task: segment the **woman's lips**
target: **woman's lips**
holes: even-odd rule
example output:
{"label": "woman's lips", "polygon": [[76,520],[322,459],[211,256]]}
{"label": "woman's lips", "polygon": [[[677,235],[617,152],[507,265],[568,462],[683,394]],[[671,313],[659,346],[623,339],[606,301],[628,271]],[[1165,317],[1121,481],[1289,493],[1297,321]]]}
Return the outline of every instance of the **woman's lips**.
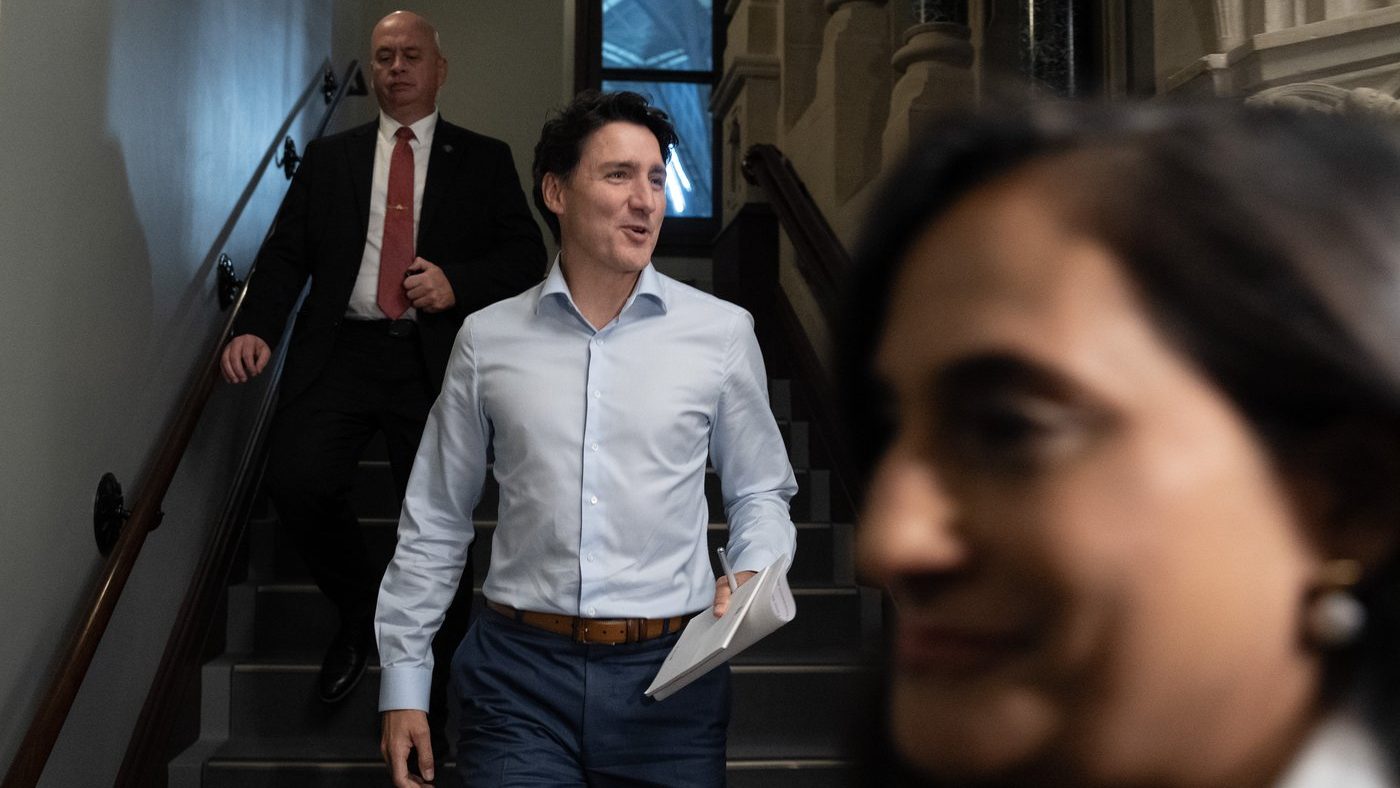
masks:
{"label": "woman's lips", "polygon": [[1015,631],[951,625],[902,624],[897,627],[893,651],[894,663],[901,671],[958,674],[975,673],[995,668],[1016,657],[1023,655],[1029,648],[1029,638]]}

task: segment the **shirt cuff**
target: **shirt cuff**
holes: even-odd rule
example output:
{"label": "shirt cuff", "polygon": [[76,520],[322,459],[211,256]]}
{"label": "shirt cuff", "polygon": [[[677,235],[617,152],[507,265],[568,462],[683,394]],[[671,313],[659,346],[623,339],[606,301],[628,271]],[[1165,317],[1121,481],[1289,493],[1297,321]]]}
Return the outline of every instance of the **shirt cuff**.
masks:
{"label": "shirt cuff", "polygon": [[786,553],[771,549],[755,546],[750,546],[737,555],[731,555],[731,567],[736,573],[748,571],[759,572],[766,568],[780,558],[787,558],[784,570],[790,565],[791,559],[786,557]]}
{"label": "shirt cuff", "polygon": [[379,698],[379,712],[406,709],[428,710],[432,670],[421,667],[386,667],[381,669],[381,678]]}

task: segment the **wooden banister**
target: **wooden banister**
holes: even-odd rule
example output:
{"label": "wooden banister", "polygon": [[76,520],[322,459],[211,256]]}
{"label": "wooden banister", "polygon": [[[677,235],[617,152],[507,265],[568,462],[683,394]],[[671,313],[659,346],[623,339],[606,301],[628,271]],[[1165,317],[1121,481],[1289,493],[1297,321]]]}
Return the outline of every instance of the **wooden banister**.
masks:
{"label": "wooden banister", "polygon": [[[743,160],[742,171],[747,180],[763,189],[782,228],[794,245],[796,266],[829,326],[835,325],[842,305],[841,288],[850,268],[850,257],[788,159],[775,146],[763,144],[750,147]],[[792,351],[792,361],[806,384],[803,388],[813,415],[813,424],[828,448],[834,476],[832,494],[839,497],[846,512],[854,513],[861,496],[860,475],[849,452],[830,376],[821,360],[821,353],[813,344],[790,301],[772,276],[776,289],[774,310]]]}
{"label": "wooden banister", "polygon": [[[193,382],[185,389],[178,411],[162,433],[156,457],[138,486],[139,496],[103,566],[100,578],[88,597],[79,623],[71,632],[29,726],[0,788],[30,788],[37,784],[101,642],[149,532],[161,523],[164,499],[205,408],[219,373],[220,353],[242,306],[245,284],[211,350],[196,369]],[[190,607],[188,594],[165,654],[168,660],[175,649],[188,648],[183,640],[192,637],[204,642],[196,630],[202,625],[205,636],[213,608]],[[331,100],[313,136],[320,136],[352,84],[363,86],[356,61],[352,61]],[[133,739],[146,735],[141,727],[154,719],[144,708]],[[169,672],[164,660],[156,678],[160,687],[167,686]],[[229,540],[229,535],[219,533],[210,545]],[[162,689],[163,702],[173,702],[170,692]],[[181,635],[183,645],[175,645],[176,634],[192,629]],[[198,572],[211,571],[203,560]],[[191,586],[199,584],[201,575],[197,573]],[[151,747],[142,744],[142,752],[150,753]]]}
{"label": "wooden banister", "polygon": [[841,306],[839,291],[850,267],[850,257],[788,159],[773,145],[761,144],[750,147],[743,160],[741,168],[746,179],[764,190],[778,217],[781,226],[792,242],[796,253],[796,264],[828,322],[834,320]]}

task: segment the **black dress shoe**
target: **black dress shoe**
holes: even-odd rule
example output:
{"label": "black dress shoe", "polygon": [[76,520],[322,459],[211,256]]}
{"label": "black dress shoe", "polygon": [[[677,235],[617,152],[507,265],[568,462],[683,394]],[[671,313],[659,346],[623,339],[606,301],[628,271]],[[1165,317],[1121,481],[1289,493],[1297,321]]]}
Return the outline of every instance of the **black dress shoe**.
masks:
{"label": "black dress shoe", "polygon": [[342,627],[325,654],[319,677],[319,694],[322,701],[332,703],[340,701],[350,693],[362,678],[367,664],[370,645],[368,635],[358,627],[347,629]]}

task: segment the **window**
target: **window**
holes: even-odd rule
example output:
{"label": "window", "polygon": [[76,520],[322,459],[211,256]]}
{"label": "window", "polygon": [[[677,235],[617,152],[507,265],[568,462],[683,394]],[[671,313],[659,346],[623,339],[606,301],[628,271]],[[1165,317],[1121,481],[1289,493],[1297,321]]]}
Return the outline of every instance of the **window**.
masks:
{"label": "window", "polygon": [[709,108],[710,95],[718,77],[716,66],[720,49],[720,27],[712,0],[577,0],[579,38],[576,89],[631,90],[642,94],[670,115],[681,141],[671,152],[667,181],[667,220],[663,225],[661,241],[663,246],[708,244],[717,229],[717,154],[713,120]]}

